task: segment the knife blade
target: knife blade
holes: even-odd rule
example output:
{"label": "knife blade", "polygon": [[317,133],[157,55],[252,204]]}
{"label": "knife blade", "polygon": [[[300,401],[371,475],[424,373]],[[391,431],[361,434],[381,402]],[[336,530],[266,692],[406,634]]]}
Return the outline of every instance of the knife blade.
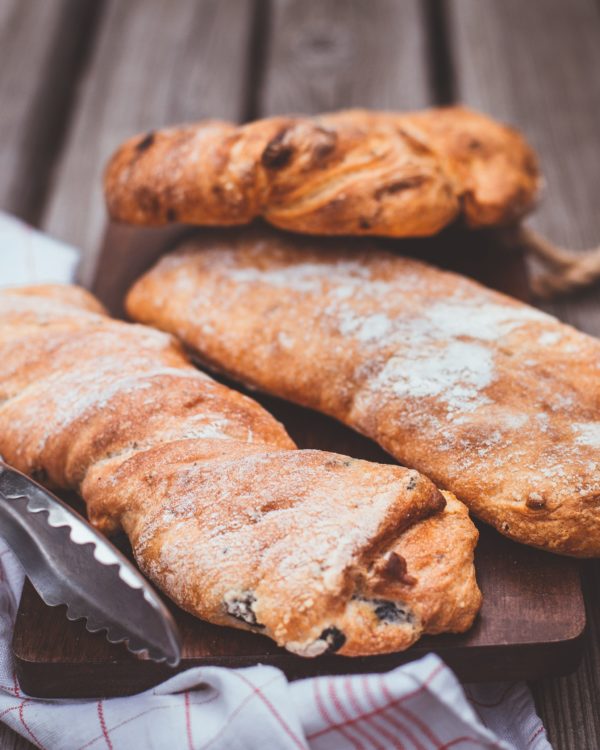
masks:
{"label": "knife blade", "polygon": [[86,628],[91,632],[106,630],[106,638],[113,643],[123,642],[134,653],[146,652],[149,658],[176,666],[180,660],[180,638],[177,627],[168,609],[150,585],[129,560],[72,508],[36,482],[0,460],[0,532],[14,552],[41,598],[50,606],[67,604],[67,617],[71,620],[86,618]]}

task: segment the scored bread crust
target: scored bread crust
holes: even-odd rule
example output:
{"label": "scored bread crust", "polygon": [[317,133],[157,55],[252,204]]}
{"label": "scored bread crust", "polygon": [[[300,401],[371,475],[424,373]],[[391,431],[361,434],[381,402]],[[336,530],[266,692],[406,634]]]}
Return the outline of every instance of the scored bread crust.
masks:
{"label": "scored bread crust", "polygon": [[436,233],[461,215],[469,227],[487,227],[513,223],[533,207],[540,181],[535,154],[516,130],[463,107],[456,106],[403,114],[352,109],[318,116],[272,117],[240,126],[214,120],[158,130],[128,139],[114,154],[105,171],[105,194],[109,213],[114,220],[141,225],[158,225],[174,221],[204,225],[245,225],[260,215],[275,226],[302,233],[331,235],[428,236]]}
{"label": "scored bread crust", "polygon": [[482,598],[474,578],[473,554],[477,533],[463,506],[450,496],[446,500],[430,481],[413,470],[366,462],[327,452],[297,449],[281,425],[255,401],[216,382],[190,365],[177,341],[158,330],[109,319],[92,296],[75,287],[51,286],[0,291],[0,454],[11,464],[49,486],[76,490],[84,499],[91,522],[105,532],[125,530],[140,568],[181,607],[210,622],[264,633],[289,650],[308,657],[329,651],[352,656],[406,649],[425,632],[460,631],[470,627]]}
{"label": "scored bread crust", "polygon": [[175,334],[207,364],[251,386],[326,413],[373,439],[404,465],[415,468],[458,497],[475,514],[515,540],[555,552],[578,556],[600,556],[600,342],[544,313],[458,275],[380,250],[363,241],[310,239],[264,229],[205,231],[162,260],[134,285],[126,300],[130,316]]}

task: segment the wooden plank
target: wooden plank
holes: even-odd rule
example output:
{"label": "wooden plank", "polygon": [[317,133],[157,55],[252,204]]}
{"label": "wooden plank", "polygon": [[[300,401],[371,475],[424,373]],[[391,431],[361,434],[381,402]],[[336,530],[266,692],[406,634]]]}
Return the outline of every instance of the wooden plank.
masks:
{"label": "wooden plank", "polygon": [[427,62],[427,39],[422,3],[417,0],[374,0],[367,2],[356,0],[324,0],[310,5],[310,12],[304,0],[274,0],[268,26],[268,47],[258,100],[258,112],[263,115],[293,112],[315,113],[343,107],[359,106],[408,109],[424,106],[432,101],[429,83],[430,73]]}
{"label": "wooden plank", "polygon": [[60,144],[61,132],[68,114],[70,101],[78,73],[85,56],[85,47],[102,4],[87,0],[48,0],[42,3],[31,0],[4,0],[0,5],[0,49],[2,53],[2,64],[0,68],[0,100],[3,104],[0,114],[0,208],[34,222],[38,219],[46,194],[51,167]]}
{"label": "wooden plank", "polygon": [[552,745],[558,750],[597,750],[600,746],[600,711],[598,705],[600,678],[600,607],[598,593],[600,589],[600,566],[596,562],[586,565],[585,595],[588,617],[588,626],[581,665],[575,673],[562,678],[549,678],[531,684],[538,711],[546,726]]}
{"label": "wooden plank", "polygon": [[111,153],[123,139],[137,132],[175,122],[212,117],[239,119],[243,116],[247,57],[250,43],[253,2],[248,0],[179,0],[175,8],[170,0],[108,0],[91,63],[81,83],[79,103],[56,176],[54,193],[43,220],[45,230],[85,250],[82,280],[90,278],[98,245],[104,229],[105,217],[101,180],[104,164]]}
{"label": "wooden plank", "polygon": [[29,742],[21,736],[16,733],[10,728],[4,724],[0,724],[0,747],[3,750],[31,750],[37,747]]}
{"label": "wooden plank", "polygon": [[[575,248],[591,247],[600,243],[600,215],[597,209],[597,199],[600,189],[598,114],[600,110],[600,15],[596,0],[528,0],[506,0],[494,3],[482,3],[478,0],[454,0],[445,6],[449,20],[458,95],[465,102],[511,122],[523,129],[540,154],[547,184],[541,204],[530,224],[554,241]],[[600,564],[594,561],[586,566],[588,616],[589,625],[583,662],[576,674],[565,678],[544,680],[532,686],[538,707],[555,747],[567,750],[590,750],[600,747],[600,713],[596,706],[600,689]],[[575,298],[547,305],[547,309],[581,329],[600,336],[600,296],[597,288]]]}
{"label": "wooden plank", "polygon": [[[447,6],[451,29],[457,92],[462,101],[520,127],[540,154],[546,185],[539,207],[530,224],[556,243],[575,248],[586,248],[600,244],[600,216],[596,199],[600,191],[600,172],[598,168],[600,92],[600,15],[596,0],[537,0],[482,3],[477,0],[456,0]],[[597,290],[578,299],[547,306],[557,314],[583,330],[600,336],[600,307]]]}

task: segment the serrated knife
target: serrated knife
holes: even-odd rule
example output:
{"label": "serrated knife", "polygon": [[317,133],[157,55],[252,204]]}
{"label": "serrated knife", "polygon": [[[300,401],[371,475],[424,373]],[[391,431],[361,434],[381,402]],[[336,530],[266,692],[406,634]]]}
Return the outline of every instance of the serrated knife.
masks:
{"label": "serrated knife", "polygon": [[31,479],[0,460],[0,532],[21,562],[26,574],[45,603],[51,606],[67,604],[67,618],[74,620],[85,618],[87,629],[92,632],[106,630],[106,638],[113,643],[124,642],[129,650],[135,653],[145,652],[149,658],[176,666],[180,660],[180,639],[177,627],[168,609],[144,577],[111,543],[68,505]]}

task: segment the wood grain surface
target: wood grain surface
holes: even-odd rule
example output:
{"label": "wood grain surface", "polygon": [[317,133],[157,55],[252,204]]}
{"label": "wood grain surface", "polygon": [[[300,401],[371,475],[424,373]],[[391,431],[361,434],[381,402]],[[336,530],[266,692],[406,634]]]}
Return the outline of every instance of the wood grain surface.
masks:
{"label": "wood grain surface", "polygon": [[81,67],[85,61],[87,48],[101,4],[83,0],[50,0],[40,3],[17,0],[1,0],[0,5],[0,134],[0,207],[30,221],[37,222],[47,196],[50,174],[62,140],[74,89]]}
{"label": "wood grain surface", "polygon": [[247,60],[251,36],[253,3],[248,0],[178,0],[175,11],[172,0],[107,0],[90,64],[82,77],[79,97],[42,225],[48,232],[85,250],[81,276],[84,282],[90,279],[105,222],[101,177],[106,160],[123,139],[134,133],[171,123],[213,117],[237,120],[243,118]]}
{"label": "wood grain surface", "polygon": [[[553,241],[576,250],[600,245],[600,214],[597,208],[600,185],[600,4],[594,0],[549,0],[524,3],[519,0],[485,3],[474,0],[457,0],[448,4],[456,94],[460,100],[520,127],[539,153],[545,182],[538,209],[528,223]],[[597,287],[586,293],[544,307],[579,329],[600,336],[600,295]]]}
{"label": "wood grain surface", "polygon": [[[315,0],[248,0],[217,2],[178,0],[177,13],[166,10],[170,3],[159,0],[44,0],[0,0],[0,208],[16,212],[84,248],[85,268],[89,279],[105,220],[97,179],[105,156],[122,136],[168,122],[214,114],[240,119],[285,108],[308,111],[325,106],[414,106],[431,101],[449,101],[455,95],[523,128],[541,152],[548,186],[533,224],[555,240],[580,249],[600,242],[600,217],[596,208],[598,187],[600,12],[597,0],[490,0],[484,4],[477,0],[367,0],[343,3]],[[532,687],[555,749],[594,750],[600,746],[600,715],[597,698],[600,691],[600,566],[594,562],[586,567],[589,629],[584,664],[573,677],[540,681]],[[551,307],[560,317],[596,335],[600,335],[600,302],[596,289]],[[0,726],[0,747],[31,747]]]}
{"label": "wood grain surface", "polygon": [[265,68],[259,87],[257,116],[295,112],[316,113],[350,106],[370,106],[382,108],[418,108],[431,102],[429,81],[430,77],[424,5],[420,0],[378,0],[371,2],[352,0],[324,0],[313,4],[309,13],[305,0],[282,0],[271,4],[272,12],[267,26]]}

